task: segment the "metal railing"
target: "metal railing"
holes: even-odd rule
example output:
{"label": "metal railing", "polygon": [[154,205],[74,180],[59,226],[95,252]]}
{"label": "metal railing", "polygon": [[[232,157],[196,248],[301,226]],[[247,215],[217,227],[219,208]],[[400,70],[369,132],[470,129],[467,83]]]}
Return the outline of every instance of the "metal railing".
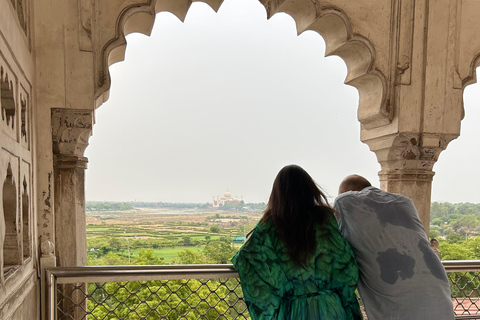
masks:
{"label": "metal railing", "polygon": [[[98,320],[123,319],[127,320],[186,319],[250,319],[236,271],[232,265],[173,265],[169,266],[128,266],[49,268],[46,272],[48,292],[47,316],[49,320]],[[480,260],[473,261],[443,261],[452,288],[452,299],[456,315],[455,319],[480,319]]]}
{"label": "metal railing", "polygon": [[450,260],[448,261],[442,261],[447,273],[450,283],[453,305],[456,315],[455,319],[480,319],[480,260]]}
{"label": "metal railing", "polygon": [[231,265],[174,265],[170,266],[130,266],[49,268],[46,272],[48,291],[48,301],[47,312],[49,320],[64,320],[143,319],[150,320],[165,319],[250,319],[244,300],[237,273]]}

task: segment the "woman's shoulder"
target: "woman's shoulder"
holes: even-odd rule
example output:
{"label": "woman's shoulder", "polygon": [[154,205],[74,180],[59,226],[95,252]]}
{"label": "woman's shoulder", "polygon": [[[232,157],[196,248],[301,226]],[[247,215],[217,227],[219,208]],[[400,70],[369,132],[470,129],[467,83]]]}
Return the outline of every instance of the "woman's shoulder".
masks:
{"label": "woman's shoulder", "polygon": [[336,219],[333,214],[329,214],[319,231],[319,235],[323,240],[320,242],[326,245],[329,244],[334,244],[335,247],[343,247],[345,241],[339,229]]}
{"label": "woman's shoulder", "polygon": [[247,243],[254,244],[262,244],[266,242],[264,241],[269,241],[275,233],[275,230],[272,222],[270,218],[267,218],[267,219],[259,221],[255,227],[253,229],[247,238],[247,242],[244,244],[249,244]]}
{"label": "woman's shoulder", "polygon": [[[238,263],[242,264],[241,260],[242,261],[249,260],[247,261],[261,260],[268,257],[271,258],[274,256],[276,251],[275,246],[276,241],[275,239],[273,226],[270,221],[267,220],[256,225],[247,238],[246,242],[239,250],[232,260],[232,263],[237,267]],[[260,258],[261,255],[264,258]]]}
{"label": "woman's shoulder", "polygon": [[333,209],[332,211],[328,213],[328,215],[326,219],[326,223],[325,224],[330,228],[338,230],[339,229],[337,221],[334,214],[334,213]]}
{"label": "woman's shoulder", "polygon": [[324,216],[320,223],[317,225],[319,225],[321,229],[327,230],[329,231],[334,230],[338,231],[338,225],[336,220],[334,214],[333,210],[329,210],[327,211],[323,211],[322,213]]}

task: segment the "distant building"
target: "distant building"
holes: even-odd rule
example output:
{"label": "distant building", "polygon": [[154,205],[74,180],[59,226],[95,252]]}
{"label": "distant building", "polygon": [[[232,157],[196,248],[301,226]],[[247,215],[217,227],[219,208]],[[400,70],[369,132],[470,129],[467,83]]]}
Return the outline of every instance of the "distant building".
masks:
{"label": "distant building", "polygon": [[233,197],[232,198],[231,192],[228,191],[228,188],[227,190],[222,197],[217,196],[216,199],[214,195],[213,200],[213,206],[214,208],[218,208],[223,206],[226,204],[239,204],[242,200],[241,198]]}
{"label": "distant building", "polygon": [[231,240],[233,241],[231,242],[243,244],[245,242],[246,238],[244,237],[237,237]]}

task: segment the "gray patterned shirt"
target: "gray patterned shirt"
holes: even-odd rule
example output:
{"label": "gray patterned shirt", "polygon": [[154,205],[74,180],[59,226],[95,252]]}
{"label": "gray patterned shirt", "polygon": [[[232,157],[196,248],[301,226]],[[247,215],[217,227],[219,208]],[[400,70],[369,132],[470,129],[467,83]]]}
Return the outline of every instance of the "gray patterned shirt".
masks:
{"label": "gray patterned shirt", "polygon": [[360,191],[350,191],[337,196],[335,203],[335,209],[340,230],[354,251],[360,272],[360,279],[358,289],[369,320],[454,320],[453,307],[448,279],[443,265],[431,247],[424,229],[412,200],[402,195],[389,193],[374,187],[368,187]]}

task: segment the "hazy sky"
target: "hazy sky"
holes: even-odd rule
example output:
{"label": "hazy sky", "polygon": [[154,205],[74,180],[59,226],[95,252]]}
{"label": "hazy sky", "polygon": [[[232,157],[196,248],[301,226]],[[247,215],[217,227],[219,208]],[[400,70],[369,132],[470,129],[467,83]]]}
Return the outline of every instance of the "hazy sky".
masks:
{"label": "hazy sky", "polygon": [[[286,14],[277,14],[267,22],[265,10],[257,0],[226,0],[217,14],[205,3],[193,2],[184,23],[170,13],[158,13],[151,37],[138,34],[129,35],[125,60],[110,67],[112,85],[109,100],[96,111],[96,122],[86,155],[89,159],[86,189],[87,200],[192,202],[211,202],[213,196],[221,195],[227,190],[248,202],[267,202],[276,173],[285,165],[294,163],[303,166],[332,198],[336,196],[338,185],[345,175],[359,172],[377,186],[380,167],[368,146],[360,142],[360,125],[356,118],[358,94],[356,89],[343,84],[347,68],[339,57],[324,58],[325,48],[324,41],[316,32],[308,31],[297,37],[293,19]],[[480,202],[480,195],[473,180],[480,178],[477,168],[480,150],[477,146],[479,110],[480,88],[476,85],[467,88],[465,95],[466,118],[462,123],[462,136],[450,144],[436,165],[432,200],[456,202]]]}

